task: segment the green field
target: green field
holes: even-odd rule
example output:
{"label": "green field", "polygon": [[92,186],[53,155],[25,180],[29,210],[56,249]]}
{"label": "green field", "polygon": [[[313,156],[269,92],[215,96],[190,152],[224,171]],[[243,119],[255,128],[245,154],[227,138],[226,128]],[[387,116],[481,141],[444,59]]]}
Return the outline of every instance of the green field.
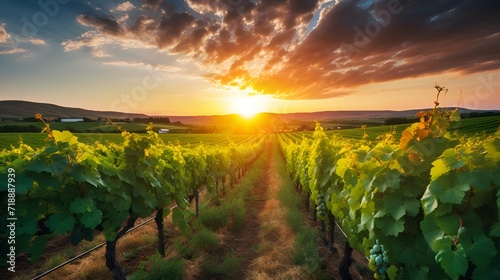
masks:
{"label": "green field", "polygon": [[[71,123],[57,122],[49,123],[51,129],[58,130],[65,130],[83,132],[95,132],[114,133],[119,132],[117,128],[111,125],[107,125],[106,122],[79,122]],[[142,123],[121,123],[119,122],[114,125],[120,126],[122,130],[125,130],[131,132],[145,132],[148,124]],[[163,124],[154,124],[153,129],[157,131],[158,129],[163,128],[169,129],[172,131],[183,131],[188,130],[193,128],[185,125]],[[42,122],[0,122],[0,127],[5,126],[34,126],[40,128],[40,132],[43,129],[44,125]]]}
{"label": "green field", "polygon": [[[225,145],[231,142],[238,143],[244,143],[258,140],[258,136],[242,134],[199,134],[193,133],[177,134],[163,134],[159,136],[167,143],[186,145],[197,145],[201,144],[210,145]],[[464,119],[451,125],[450,132],[455,132],[467,137],[476,135],[491,134],[495,132],[500,126],[500,116],[487,117]],[[11,147],[11,145],[17,146],[20,140],[33,147],[41,147],[45,145],[46,134],[42,133],[0,133],[0,149],[6,149]],[[375,142],[378,136],[394,131],[394,138],[399,139],[403,130],[405,130],[411,124],[404,124],[392,126],[375,126],[366,128],[367,140]],[[75,133],[81,141],[88,144],[98,141],[102,143],[110,142],[117,143],[121,141],[121,135],[118,133]],[[332,130],[325,131],[330,136],[336,135],[355,140],[362,140],[363,133],[363,129],[358,128],[354,129]],[[298,142],[304,137],[308,138],[312,138],[312,131],[296,132],[287,134],[292,140]],[[142,124],[124,124],[122,128],[128,131],[141,130],[145,130],[146,125]],[[92,129],[98,127],[95,123],[79,123],[71,125],[76,125],[81,129]],[[173,127],[178,128],[189,128],[186,126],[158,125],[158,128],[166,128]],[[61,123],[54,123],[50,125],[54,129],[60,129]],[[42,127],[42,123],[32,123],[40,127]],[[109,129],[109,126],[100,126],[103,127]]]}
{"label": "green field", "polygon": [[[500,126],[500,116],[494,116],[490,117],[487,117],[464,119],[454,123],[450,126],[449,131],[452,133],[456,133],[468,137],[476,135],[492,134],[497,131]],[[396,139],[400,138],[403,131],[412,124],[400,124],[402,125],[386,126],[380,126],[368,127],[366,128],[367,140],[372,141],[376,141],[377,137],[393,131]],[[346,138],[357,140],[361,140],[364,132],[360,127],[355,129],[331,130],[326,131],[326,134],[330,136],[335,135],[339,135]],[[293,139],[300,139],[303,137],[312,138],[312,134],[311,130],[306,132],[299,132],[291,133]]]}
{"label": "green field", "polygon": [[[237,143],[252,143],[257,141],[260,137],[256,135],[220,134],[161,134],[160,137],[165,143],[179,144],[184,146],[189,145],[195,146],[200,144],[209,145],[226,145],[232,142]],[[21,140],[26,144],[34,148],[44,147],[47,137],[47,133],[0,133],[0,150],[11,148],[11,146],[17,146]],[[123,141],[121,135],[117,133],[75,133],[79,140],[86,144],[90,144],[98,141],[102,143],[119,143]]]}

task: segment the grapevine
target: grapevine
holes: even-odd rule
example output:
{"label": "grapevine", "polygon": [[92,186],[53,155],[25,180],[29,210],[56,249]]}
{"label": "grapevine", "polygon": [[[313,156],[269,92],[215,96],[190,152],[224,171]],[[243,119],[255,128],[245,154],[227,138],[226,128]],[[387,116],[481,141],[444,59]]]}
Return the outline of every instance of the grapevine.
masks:
{"label": "grapevine", "polygon": [[[462,277],[473,279],[500,279],[500,212],[500,132],[490,136],[464,138],[448,132],[451,123],[461,121],[457,110],[447,110],[439,108],[439,95],[445,88],[436,86],[438,93],[433,109],[416,114],[421,119],[407,128],[397,142],[391,137],[380,137],[380,142],[374,143],[365,139],[360,141],[347,140],[336,136],[329,139],[318,124],[312,140],[304,139],[300,142],[279,140],[287,162],[287,168],[293,178],[299,181],[316,203],[319,219],[331,213],[347,235],[351,247],[365,253],[372,261],[371,266],[378,277],[392,279],[458,279]],[[303,175],[307,171],[307,181]]]}
{"label": "grapevine", "polygon": [[[105,145],[98,142],[87,144],[80,142],[77,137],[68,131],[51,130],[47,123],[46,130],[49,134],[46,146],[38,149],[22,144],[18,147],[0,152],[0,174],[7,174],[7,168],[14,168],[17,172],[16,198],[18,202],[17,217],[20,223],[17,232],[17,252],[27,254],[31,260],[35,260],[41,255],[50,236],[69,233],[72,244],[76,244],[83,240],[93,240],[95,230],[102,231],[106,239],[106,263],[116,279],[125,279],[125,273],[116,262],[115,252],[116,242],[125,232],[133,226],[138,218],[156,215],[157,227],[162,230],[162,219],[172,213],[172,220],[182,232],[190,231],[187,224],[191,213],[186,209],[188,205],[187,196],[204,184],[208,184],[210,175],[223,177],[251,162],[258,154],[264,144],[264,140],[251,144],[232,145],[231,148],[219,146],[190,148],[164,143],[150,127],[146,136],[122,131],[122,143]],[[164,255],[163,232],[159,230],[159,252]],[[179,205],[171,213],[168,207],[173,203]],[[0,192],[7,193],[7,187],[2,186]],[[42,116],[37,114],[37,118],[43,120]],[[209,157],[211,165],[206,164]]]}

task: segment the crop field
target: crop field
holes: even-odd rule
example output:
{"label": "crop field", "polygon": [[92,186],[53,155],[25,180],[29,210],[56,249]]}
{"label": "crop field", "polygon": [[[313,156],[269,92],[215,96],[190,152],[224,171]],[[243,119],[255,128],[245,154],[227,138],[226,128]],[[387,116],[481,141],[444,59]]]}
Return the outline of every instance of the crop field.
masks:
{"label": "crop field", "polygon": [[[450,133],[455,133],[458,135],[468,137],[474,136],[489,135],[495,133],[500,127],[500,116],[494,116],[490,117],[485,117],[465,119],[452,123],[449,129]],[[378,126],[366,127],[364,130],[360,128],[336,130],[327,130],[325,131],[328,136],[339,135],[348,139],[359,140],[363,139],[364,132],[367,135],[365,139],[369,141],[377,141],[378,137],[389,133],[393,134],[394,138],[398,140],[401,136],[401,134],[410,124],[399,124],[401,125],[385,126]],[[306,132],[296,132],[290,133],[290,138],[298,141],[303,138],[301,137],[312,138],[312,132],[308,131]]]}
{"label": "crop field", "polygon": [[[48,142],[46,133],[0,133],[0,157],[2,172],[8,175],[8,186],[17,186],[16,198],[18,219],[30,225],[17,233],[17,238],[24,241],[18,249],[38,261],[20,258],[20,266],[25,267],[19,279],[51,274],[47,279],[60,279],[64,274],[75,278],[104,279],[108,278],[127,279],[162,279],[160,275],[171,275],[172,279],[236,279],[243,270],[247,279],[257,279],[263,275],[272,278],[299,279],[313,278],[392,279],[408,279],[419,272],[421,264],[407,258],[410,251],[423,260],[434,260],[426,263],[440,279],[457,279],[473,263],[479,279],[494,279],[499,259],[496,250],[498,217],[480,219],[481,211],[497,212],[498,144],[499,117],[467,119],[452,123],[445,114],[427,112],[428,116],[416,126],[402,125],[326,131],[318,124],[315,132],[243,134],[157,134],[162,141],[147,134],[87,133],[53,132],[54,142]],[[438,246],[444,236],[450,244],[462,242],[455,235],[465,227],[461,223],[472,229],[464,235],[464,247]],[[439,254],[453,254],[454,250],[463,250],[464,257],[455,262],[437,261]],[[13,149],[20,141],[35,148],[50,147],[43,150]],[[384,141],[376,136],[390,133],[396,141]],[[488,262],[473,257],[484,252]],[[105,265],[101,258],[119,260]],[[341,259],[349,259],[351,266],[346,268]],[[80,254],[82,260],[65,262]],[[454,180],[464,181],[467,187],[456,184]],[[441,189],[443,183],[452,190],[448,192]],[[65,238],[70,231],[72,247]],[[403,129],[412,132],[401,138]],[[48,232],[40,237],[40,230]]]}
{"label": "crop field", "polygon": [[[111,125],[106,124],[106,122],[97,122],[53,122],[49,123],[51,128],[55,130],[66,130],[84,132],[93,132],[114,133],[119,132],[117,128]],[[122,130],[133,132],[145,132],[148,124],[138,123],[116,122],[115,125],[120,126]],[[0,123],[0,127],[5,126],[10,126],[14,125],[21,126],[33,126],[41,129],[39,130],[41,131],[45,125],[41,122],[15,122],[5,121]],[[163,124],[154,124],[153,130],[157,130],[163,128],[169,129],[174,131],[191,129],[192,127],[183,125]]]}
{"label": "crop field", "polygon": [[[178,144],[184,146],[197,146],[201,144],[206,145],[228,145],[231,141],[236,144],[245,143],[252,143],[259,140],[259,135],[218,134],[173,134],[160,134],[159,136],[165,143]],[[39,148],[46,145],[47,137],[47,133],[0,133],[0,150],[18,146],[20,141],[35,148]],[[124,140],[120,133],[74,133],[82,143],[90,144],[97,141],[101,143],[118,143]]]}

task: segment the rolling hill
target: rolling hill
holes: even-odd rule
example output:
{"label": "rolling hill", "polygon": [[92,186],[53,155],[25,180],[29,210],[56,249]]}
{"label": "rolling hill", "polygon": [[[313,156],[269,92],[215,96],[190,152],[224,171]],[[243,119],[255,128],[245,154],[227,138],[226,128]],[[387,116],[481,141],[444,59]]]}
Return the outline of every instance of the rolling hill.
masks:
{"label": "rolling hill", "polygon": [[[106,119],[146,118],[150,116],[143,114],[106,111],[98,111],[79,108],[64,107],[52,104],[13,100],[0,101],[0,119],[19,119],[29,117],[34,117],[35,113],[40,113],[46,118],[63,118],[74,117],[96,119],[99,117]],[[312,122],[317,121],[368,120],[377,120],[382,121],[385,119],[394,117],[405,118],[410,118],[420,111],[429,109],[416,109],[414,110],[395,111],[391,110],[371,110],[331,111],[281,114],[273,113],[262,113],[258,114],[257,118],[264,120],[283,123],[294,121]],[[194,116],[167,116],[173,122],[179,121],[185,124],[212,125],[219,125],[238,124],[245,119],[237,114],[230,114],[228,115]],[[484,112],[480,110],[472,110],[460,108],[459,113]],[[500,112],[499,109],[494,112]]]}
{"label": "rolling hill", "polygon": [[3,101],[0,101],[0,119],[19,119],[31,117],[34,117],[36,113],[40,113],[46,118],[69,118],[74,117],[96,119],[100,117],[104,119],[111,118],[111,119],[142,118],[148,117],[147,115],[108,111],[99,111],[77,108],[65,107],[52,104],[13,100],[7,100]]}

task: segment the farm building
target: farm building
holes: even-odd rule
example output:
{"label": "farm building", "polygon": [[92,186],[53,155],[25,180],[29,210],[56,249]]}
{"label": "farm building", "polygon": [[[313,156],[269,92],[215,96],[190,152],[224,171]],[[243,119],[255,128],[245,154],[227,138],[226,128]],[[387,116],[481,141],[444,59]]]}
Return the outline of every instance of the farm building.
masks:
{"label": "farm building", "polygon": [[169,129],[161,128],[163,129],[159,129],[158,133],[161,134],[165,134],[170,132],[170,130]]}
{"label": "farm building", "polygon": [[82,118],[61,118],[60,121],[63,122],[82,122],[85,120]]}

